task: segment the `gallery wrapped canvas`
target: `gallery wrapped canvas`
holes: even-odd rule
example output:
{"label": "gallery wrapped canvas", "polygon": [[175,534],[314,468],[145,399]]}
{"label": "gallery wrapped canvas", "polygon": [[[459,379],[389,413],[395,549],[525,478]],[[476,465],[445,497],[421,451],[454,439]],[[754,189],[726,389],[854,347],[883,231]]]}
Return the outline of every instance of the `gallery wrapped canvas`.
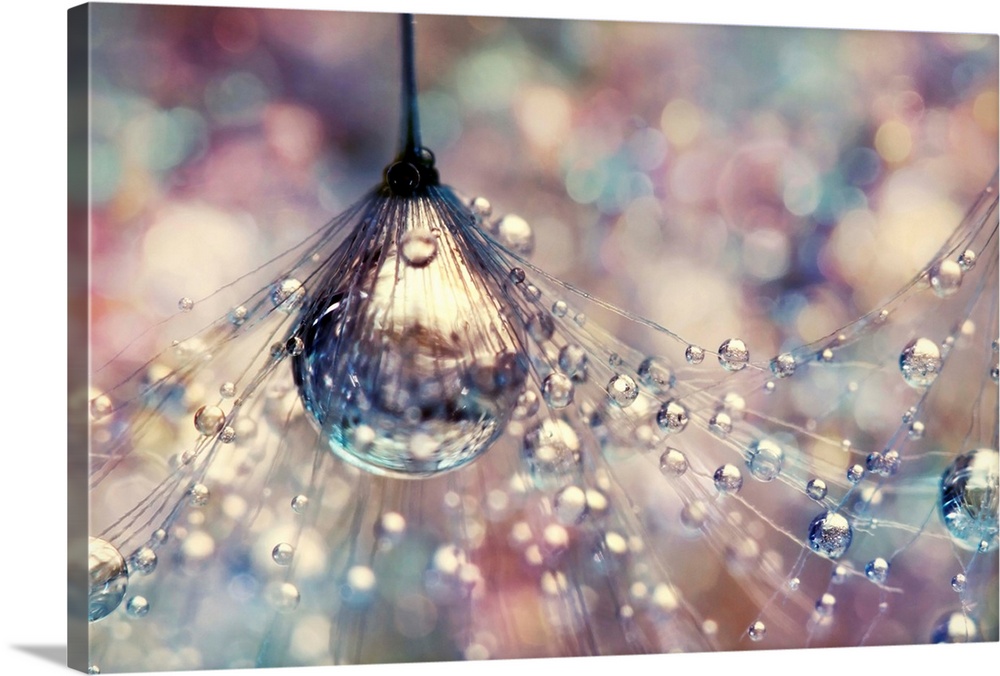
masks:
{"label": "gallery wrapped canvas", "polygon": [[90,277],[71,278],[71,325],[89,358],[71,360],[70,663],[75,669],[105,673],[997,641],[998,521],[997,36],[93,3],[70,10],[70,245],[88,256]]}

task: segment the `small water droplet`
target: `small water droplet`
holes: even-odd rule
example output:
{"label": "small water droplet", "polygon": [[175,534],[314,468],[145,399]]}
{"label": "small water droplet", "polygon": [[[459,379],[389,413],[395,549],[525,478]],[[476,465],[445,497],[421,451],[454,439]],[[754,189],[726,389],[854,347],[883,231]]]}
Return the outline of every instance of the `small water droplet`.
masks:
{"label": "small water droplet", "polygon": [[236,437],[236,430],[231,426],[224,426],[219,435],[219,440],[223,443],[231,443],[235,441]]}
{"label": "small water droplet", "polygon": [[789,579],[787,584],[790,590],[794,591],[799,589],[801,583],[799,577],[794,577]]}
{"label": "small water droplet", "polygon": [[193,506],[205,506],[208,502],[210,498],[210,491],[207,486],[201,483],[196,483],[188,490],[190,502]]}
{"label": "small water droplet", "polygon": [[564,302],[566,301],[558,300],[553,303],[552,310],[552,314],[557,317],[561,318],[566,316],[568,312],[568,305]]}
{"label": "small water droplet", "polygon": [[577,325],[581,327],[585,326],[586,322],[587,322],[587,318],[585,314],[581,312],[582,313],[577,313],[574,317],[574,321]]}
{"label": "small water droplet", "polygon": [[810,524],[808,530],[808,541],[812,550],[829,558],[834,559],[838,558],[844,554],[850,546],[853,536],[853,531],[849,522],[845,517],[835,512],[827,511],[816,516]]}
{"label": "small water droplet", "polygon": [[779,378],[788,378],[794,374],[797,366],[795,358],[791,353],[783,353],[771,360],[770,367],[773,374]]}
{"label": "small water droplet", "polygon": [[718,352],[718,359],[720,364],[728,371],[738,371],[743,369],[749,362],[749,352],[744,342],[736,337],[725,341],[720,346]]}
{"label": "small water droplet", "polygon": [[527,331],[531,338],[539,342],[547,340],[551,338],[554,332],[554,324],[551,315],[547,313],[536,313],[530,318],[527,324]]}
{"label": "small water droplet", "polygon": [[699,530],[704,526],[708,518],[708,510],[705,504],[699,500],[694,500],[683,507],[681,511],[680,518],[683,525],[692,530]]}
{"label": "small water droplet", "polygon": [[816,613],[823,618],[832,616],[836,603],[836,598],[833,594],[825,593],[817,601],[815,605]]}
{"label": "small water droplet", "polygon": [[294,611],[298,607],[300,600],[300,593],[297,587],[293,584],[289,582],[275,582],[269,588],[269,599],[277,611],[284,613],[289,613]]}
{"label": "small water droplet", "polygon": [[291,507],[294,512],[298,514],[304,513],[309,503],[309,499],[306,495],[300,494],[293,497],[291,501]]}
{"label": "small water droplet", "polygon": [[423,268],[430,264],[436,256],[438,251],[438,242],[436,236],[427,228],[415,228],[406,231],[401,238],[400,247],[400,255],[404,263],[413,268]]}
{"label": "small water droplet", "polygon": [[543,383],[542,390],[543,397],[550,408],[557,409],[564,408],[572,403],[574,394],[574,386],[570,378],[561,373],[553,372],[546,377]]}
{"label": "small water droplet", "polygon": [[235,326],[240,326],[244,324],[249,315],[248,309],[244,306],[241,305],[233,308],[228,314],[228,319],[231,324]]}
{"label": "small water droplet", "polygon": [[889,569],[889,564],[883,557],[878,557],[868,562],[865,567],[865,576],[871,581],[877,584],[883,584],[887,578]]}
{"label": "small water droplet", "polygon": [[747,462],[752,476],[756,479],[763,482],[769,482],[777,478],[782,469],[783,459],[783,452],[780,446],[769,439],[755,440],[748,449]]}
{"label": "small water droplet", "polygon": [[918,440],[924,437],[925,425],[920,421],[914,421],[909,425],[908,434],[909,438],[913,440]]}
{"label": "small water droplet", "polygon": [[510,269],[509,276],[510,281],[516,285],[523,283],[525,279],[525,275],[524,270],[518,267],[515,267]]}
{"label": "small water droplet", "polygon": [[587,353],[581,346],[574,344],[567,344],[559,351],[558,362],[559,368],[568,376],[578,381],[586,380],[587,371]]}
{"label": "small water droplet", "polygon": [[681,404],[674,400],[669,400],[662,405],[657,414],[657,423],[662,430],[671,433],[677,433],[683,430],[689,422],[688,413],[686,408]]}
{"label": "small water droplet", "polygon": [[931,642],[936,644],[943,643],[959,643],[976,642],[980,639],[978,626],[973,618],[960,611],[950,611],[941,616],[935,624],[931,634]]}
{"label": "small water droplet", "polygon": [[553,510],[558,521],[566,525],[572,525],[580,523],[586,517],[588,509],[586,492],[578,486],[570,485],[561,489],[556,493],[553,503]]}
{"label": "small water droplet", "polygon": [[231,398],[235,396],[236,392],[236,386],[234,382],[227,381],[222,384],[219,389],[220,396],[224,398]]}
{"label": "small water droplet", "polygon": [[611,400],[624,409],[629,406],[635,401],[638,396],[639,390],[634,380],[628,374],[618,374],[611,379],[606,388],[607,393]]}
{"label": "small water droplet", "polygon": [[492,206],[489,200],[485,197],[477,196],[472,199],[469,204],[471,212],[475,216],[477,220],[481,222],[487,218],[492,214]]}
{"label": "small water droplet", "polygon": [[952,577],[951,584],[952,588],[955,592],[962,593],[966,588],[967,579],[965,573],[959,573]]}
{"label": "small water droplet", "polygon": [[942,362],[940,351],[936,343],[928,338],[918,338],[909,342],[900,354],[899,365],[903,378],[913,388],[925,388],[933,382],[941,368]]}
{"label": "small water droplet", "polygon": [[865,469],[859,464],[855,464],[848,468],[846,473],[846,477],[849,482],[853,484],[859,483],[864,478]]}
{"label": "small water droplet", "polygon": [[894,474],[898,469],[900,464],[900,460],[898,452],[892,449],[884,453],[876,451],[869,454],[866,459],[866,466],[867,470],[879,476],[885,477]]}
{"label": "small water droplet", "polygon": [[377,583],[376,575],[370,567],[362,565],[355,565],[347,570],[340,591],[341,598],[347,606],[358,608],[366,606],[373,600]]}
{"label": "small water droplet", "polygon": [[519,395],[512,413],[512,419],[517,420],[523,420],[536,414],[539,409],[539,399],[537,394],[532,390],[527,390]]}
{"label": "small water droplet", "polygon": [[286,566],[290,565],[294,556],[294,548],[290,543],[282,542],[274,546],[271,553],[272,560],[277,564],[281,566]]}
{"label": "small water droplet", "polygon": [[137,595],[130,598],[126,605],[126,611],[128,615],[134,618],[141,618],[148,614],[149,610],[149,605],[148,600],[143,596]]}
{"label": "small water droplet", "polygon": [[667,361],[663,357],[650,356],[642,361],[637,371],[640,381],[651,389],[654,393],[661,394],[666,392],[675,385],[675,376]]}
{"label": "small water droplet", "polygon": [[219,407],[212,405],[207,405],[199,408],[196,412],[194,418],[194,426],[203,436],[214,436],[220,432],[225,422],[225,414]]}
{"label": "small water droplet", "polygon": [[183,312],[190,312],[194,307],[194,302],[191,298],[187,297],[183,297],[179,299],[177,306],[179,310]]}
{"label": "small water droplet", "polygon": [[112,412],[113,406],[111,399],[106,395],[102,394],[92,399],[90,403],[90,414],[92,419],[96,421],[104,418]]}
{"label": "small water droplet", "polygon": [[496,235],[498,242],[515,253],[523,257],[531,256],[534,249],[534,238],[531,226],[522,217],[510,214],[503,217],[496,225]]}
{"label": "small water droplet", "polygon": [[155,551],[147,545],[143,545],[129,558],[129,568],[130,572],[140,573],[144,575],[150,575],[156,568],[158,560]]}
{"label": "small water droplet", "polygon": [[305,288],[299,280],[292,278],[287,278],[272,285],[270,293],[270,298],[274,307],[285,313],[292,313],[298,310],[303,304],[305,297]]}
{"label": "small water droplet", "polygon": [[685,358],[688,363],[695,365],[700,364],[703,362],[705,354],[704,349],[696,345],[691,344],[685,349]]}
{"label": "small water droplet", "polygon": [[717,469],[714,474],[713,479],[716,488],[720,493],[727,494],[735,494],[742,488],[743,482],[743,478],[739,468],[731,464],[725,464]]}
{"label": "small water droplet", "polygon": [[827,496],[827,485],[822,479],[814,478],[806,484],[806,493],[808,497],[816,501],[821,501]]}
{"label": "small water droplet", "polygon": [[732,420],[729,414],[723,411],[717,411],[709,420],[709,429],[715,434],[720,437],[725,437],[732,432]]}
{"label": "small water droplet", "polygon": [[120,552],[110,542],[90,536],[88,548],[88,571],[89,577],[88,620],[92,622],[102,619],[115,610],[121,603],[126,593],[128,582],[128,572],[126,563]]}
{"label": "small water droplet", "polygon": [[576,475],[580,468],[581,457],[579,437],[569,423],[559,418],[546,418],[525,434],[523,441],[523,458],[536,486],[543,489],[555,489],[566,484],[568,479]]}
{"label": "small water droplet", "polygon": [[757,642],[761,641],[765,636],[767,631],[765,623],[760,620],[757,620],[751,624],[747,630],[747,634],[752,641]]}
{"label": "small water droplet", "polygon": [[285,342],[285,351],[291,356],[295,357],[301,355],[305,348],[304,340],[298,336],[292,336]]}
{"label": "small water droplet", "polygon": [[665,476],[677,477],[683,475],[686,471],[688,467],[688,463],[684,454],[676,448],[669,447],[661,454],[659,466],[661,473]]}
{"label": "small water droplet", "polygon": [[963,276],[963,269],[958,262],[950,260],[943,260],[933,265],[928,272],[928,278],[932,289],[937,296],[943,298],[948,297],[956,293],[959,289],[961,285]]}

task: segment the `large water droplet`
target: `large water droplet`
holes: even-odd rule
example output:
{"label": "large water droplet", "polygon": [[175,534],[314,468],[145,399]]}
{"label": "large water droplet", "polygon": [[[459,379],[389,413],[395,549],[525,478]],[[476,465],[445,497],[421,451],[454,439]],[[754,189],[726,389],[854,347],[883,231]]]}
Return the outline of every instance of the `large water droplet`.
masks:
{"label": "large water droplet", "polygon": [[850,546],[853,535],[853,531],[847,519],[838,513],[829,511],[819,514],[810,524],[808,530],[808,541],[812,550],[832,559],[838,558],[844,554]]}
{"label": "large water droplet", "polygon": [[[417,195],[405,199],[371,237],[394,243],[401,228],[435,230],[439,254],[432,265],[397,264],[404,254],[389,244],[350,250],[351,258],[321,279],[299,321],[305,350],[293,360],[293,371],[302,401],[337,456],[372,473],[402,476],[427,476],[459,467],[483,453],[505,429],[527,376],[527,361],[522,352],[523,338],[516,333],[520,321],[510,313],[509,303],[501,302],[500,282],[487,277],[455,225],[472,221],[452,214],[458,200],[444,208],[439,200]],[[551,327],[552,317],[545,311],[542,316]],[[430,439],[434,444],[412,442]]]}
{"label": "large water droplet", "polygon": [[120,605],[126,593],[128,582],[128,573],[125,560],[119,551],[110,542],[90,536],[88,550],[89,592],[88,605],[88,619],[92,622],[106,617]]}
{"label": "large water droplet", "polygon": [[900,354],[899,365],[903,378],[913,388],[923,388],[929,386],[935,379],[942,366],[942,360],[939,348],[935,342],[926,338],[918,338],[909,342]]}
{"label": "large water droplet", "polygon": [[[942,475],[939,500],[940,514],[953,539],[957,545],[969,551],[988,551],[996,548],[998,541],[998,504],[1000,493],[998,478],[1000,474],[1000,456],[995,449],[982,448],[966,452],[955,458]],[[981,546],[986,543],[985,550]]]}

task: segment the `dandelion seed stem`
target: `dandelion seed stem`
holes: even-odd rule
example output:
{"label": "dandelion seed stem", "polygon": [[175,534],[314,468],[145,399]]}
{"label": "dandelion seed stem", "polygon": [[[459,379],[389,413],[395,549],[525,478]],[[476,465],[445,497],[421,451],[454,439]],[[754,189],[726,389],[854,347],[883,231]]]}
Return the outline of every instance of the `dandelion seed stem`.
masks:
{"label": "dandelion seed stem", "polygon": [[415,157],[421,145],[419,126],[414,39],[414,29],[415,19],[412,14],[402,14],[400,18],[402,63],[402,105],[403,117],[400,156],[405,157]]}

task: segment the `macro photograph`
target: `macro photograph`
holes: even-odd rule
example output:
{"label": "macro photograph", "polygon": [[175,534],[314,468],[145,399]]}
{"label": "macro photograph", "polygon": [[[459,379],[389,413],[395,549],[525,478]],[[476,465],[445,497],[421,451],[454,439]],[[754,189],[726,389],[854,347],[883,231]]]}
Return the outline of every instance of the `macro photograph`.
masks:
{"label": "macro photograph", "polygon": [[69,557],[70,666],[90,674],[627,656],[696,653],[851,648],[855,660],[871,647],[998,642],[998,35],[988,34],[238,7],[94,3],[69,10],[69,91],[70,116],[69,247],[88,262],[69,296],[69,322],[82,328],[87,354],[70,377],[70,486]]}

